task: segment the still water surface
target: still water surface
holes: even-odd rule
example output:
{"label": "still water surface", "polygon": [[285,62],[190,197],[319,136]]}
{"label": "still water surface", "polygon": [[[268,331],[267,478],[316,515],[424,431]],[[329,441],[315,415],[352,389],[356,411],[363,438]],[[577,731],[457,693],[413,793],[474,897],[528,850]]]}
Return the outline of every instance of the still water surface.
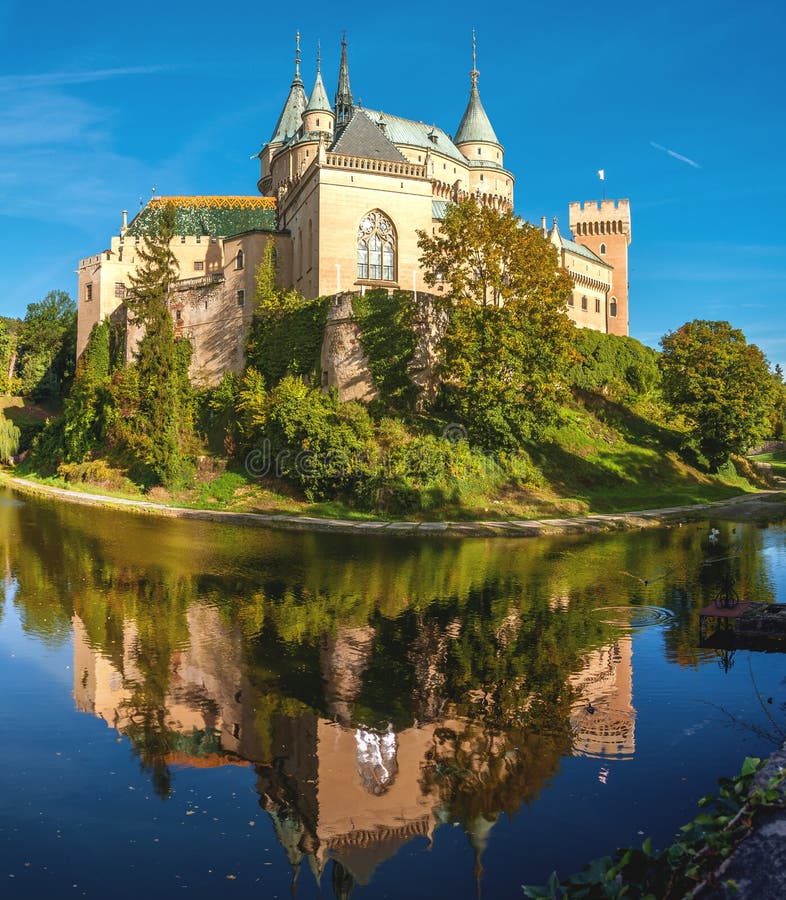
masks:
{"label": "still water surface", "polygon": [[662,847],[721,776],[736,773],[745,755],[765,755],[786,720],[786,656],[738,651],[731,655],[697,647],[698,610],[711,601],[727,572],[748,599],[786,599],[786,529],[720,522],[630,534],[552,539],[423,541],[282,533],[140,517],[48,502],[0,491],[0,886],[3,897],[291,897],[365,897],[520,897],[520,885],[580,869],[588,859],[650,835]]}

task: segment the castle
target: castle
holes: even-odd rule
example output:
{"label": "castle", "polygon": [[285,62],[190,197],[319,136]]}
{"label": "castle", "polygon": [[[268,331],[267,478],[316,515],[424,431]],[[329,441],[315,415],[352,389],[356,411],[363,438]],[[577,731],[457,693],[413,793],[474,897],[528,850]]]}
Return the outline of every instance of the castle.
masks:
{"label": "castle", "polygon": [[[174,207],[177,236],[171,245],[179,264],[180,280],[170,302],[177,334],[191,338],[194,348],[191,377],[202,384],[214,384],[225,371],[242,368],[244,335],[253,313],[254,274],[267,242],[274,238],[280,283],[310,297],[380,288],[428,291],[419,262],[417,230],[436,234],[449,204],[470,197],[495,209],[512,209],[515,177],[504,165],[504,151],[480,99],[474,42],[469,100],[454,137],[438,127],[359,106],[351,91],[346,37],[342,41],[337,87],[331,105],[323,82],[319,55],[313,88],[307,96],[301,76],[298,34],[293,81],[271,136],[260,151],[259,197],[154,197],[129,224],[125,212],[119,234],[111,238],[110,248],[79,262],[77,355],[84,349],[94,324],[107,317],[124,318],[123,297],[136,264],[136,248],[158,207]],[[543,232],[557,248],[560,264],[570,272],[575,287],[567,311],[577,325],[615,334],[628,334],[628,286],[627,253],[631,238],[629,201],[570,203],[569,225],[574,237],[563,236],[555,220],[551,230],[542,219]],[[129,358],[139,337],[131,326],[127,342]]]}

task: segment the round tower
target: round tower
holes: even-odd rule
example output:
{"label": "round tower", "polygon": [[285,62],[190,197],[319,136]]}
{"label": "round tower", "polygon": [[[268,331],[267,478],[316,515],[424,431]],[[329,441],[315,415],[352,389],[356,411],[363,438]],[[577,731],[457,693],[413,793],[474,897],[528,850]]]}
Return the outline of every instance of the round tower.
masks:
{"label": "round tower", "polygon": [[274,186],[272,182],[272,161],[276,153],[302,128],[302,117],[307,105],[307,99],[300,73],[300,34],[298,30],[296,37],[295,72],[288,96],[270,139],[263,147],[259,154],[261,171],[258,186],[260,193],[269,196],[274,194]]}
{"label": "round tower", "polygon": [[631,242],[631,228],[630,203],[628,199],[575,202],[569,204],[569,223],[576,242],[587,247],[613,267],[611,289],[608,300],[607,327],[608,333],[627,336],[629,332],[629,305],[628,248]]}
{"label": "round tower", "polygon": [[470,193],[477,196],[484,204],[512,206],[513,178],[509,172],[492,171],[504,169],[504,152],[481,101],[478,86],[478,79],[476,37],[473,29],[472,43],[473,67],[470,73],[471,85],[469,100],[453,141],[456,146],[468,161],[470,169],[469,178]]}
{"label": "round tower", "polygon": [[317,72],[314,86],[302,117],[304,137],[313,134],[324,134],[327,140],[332,140],[334,131],[334,111],[330,104],[321,76],[321,55],[318,43],[317,58]]}

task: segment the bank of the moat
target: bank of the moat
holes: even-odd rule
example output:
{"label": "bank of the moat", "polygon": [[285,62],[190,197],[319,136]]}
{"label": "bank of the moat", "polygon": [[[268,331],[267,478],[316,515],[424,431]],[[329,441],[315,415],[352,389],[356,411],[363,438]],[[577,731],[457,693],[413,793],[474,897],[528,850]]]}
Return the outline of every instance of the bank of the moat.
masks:
{"label": "bank of the moat", "polygon": [[617,531],[665,526],[711,518],[734,518],[739,521],[763,522],[780,520],[786,516],[786,492],[769,490],[702,504],[674,506],[656,509],[597,514],[573,517],[513,520],[453,521],[396,521],[377,519],[357,520],[286,514],[211,510],[171,506],[150,501],[104,495],[60,488],[0,473],[0,483],[19,491],[77,504],[122,510],[139,514],[288,530],[367,535],[463,537],[528,537]]}

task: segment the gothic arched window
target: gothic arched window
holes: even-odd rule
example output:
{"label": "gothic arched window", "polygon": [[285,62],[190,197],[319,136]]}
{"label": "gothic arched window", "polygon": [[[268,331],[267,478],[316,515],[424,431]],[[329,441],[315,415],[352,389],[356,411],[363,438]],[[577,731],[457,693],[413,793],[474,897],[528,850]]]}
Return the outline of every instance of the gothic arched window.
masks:
{"label": "gothic arched window", "polygon": [[600,246],[599,251],[601,255],[605,255],[606,253],[606,244],[601,242]]}
{"label": "gothic arched window", "polygon": [[610,301],[609,308],[609,314],[612,318],[617,316],[617,299],[613,296]]}
{"label": "gothic arched window", "polygon": [[395,230],[390,220],[379,210],[371,212],[364,216],[360,223],[357,236],[357,279],[380,281],[396,281],[396,241]]}

